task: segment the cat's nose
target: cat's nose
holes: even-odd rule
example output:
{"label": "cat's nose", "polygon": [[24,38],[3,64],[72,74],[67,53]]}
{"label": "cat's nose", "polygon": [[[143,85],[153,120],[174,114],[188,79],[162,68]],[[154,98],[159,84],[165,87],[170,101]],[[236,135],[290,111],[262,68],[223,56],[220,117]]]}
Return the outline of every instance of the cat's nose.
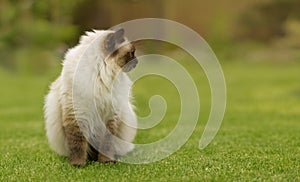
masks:
{"label": "cat's nose", "polygon": [[139,60],[134,56],[132,57],[130,57],[132,58],[127,61],[128,62],[137,62]]}

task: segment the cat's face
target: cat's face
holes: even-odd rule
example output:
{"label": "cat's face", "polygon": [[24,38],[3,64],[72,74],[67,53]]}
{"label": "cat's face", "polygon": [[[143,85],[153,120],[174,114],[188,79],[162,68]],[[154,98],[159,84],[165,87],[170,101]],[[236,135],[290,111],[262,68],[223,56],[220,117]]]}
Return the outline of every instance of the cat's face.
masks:
{"label": "cat's face", "polygon": [[134,67],[135,68],[138,62],[135,56],[135,48],[133,44],[128,41],[124,35],[124,29],[119,29],[106,35],[103,45],[104,51],[105,51],[107,56],[106,57],[105,62],[108,64],[113,64],[113,67],[117,69],[122,69],[122,71],[127,72],[131,71]]}

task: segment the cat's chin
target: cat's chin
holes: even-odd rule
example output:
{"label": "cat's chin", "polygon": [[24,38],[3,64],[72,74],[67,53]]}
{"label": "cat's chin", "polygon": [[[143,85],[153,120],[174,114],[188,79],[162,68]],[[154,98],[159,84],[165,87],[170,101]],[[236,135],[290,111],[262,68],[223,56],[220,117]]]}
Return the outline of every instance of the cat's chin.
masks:
{"label": "cat's chin", "polygon": [[134,59],[130,61],[123,66],[122,69],[123,72],[128,72],[135,68],[138,62],[137,59]]}

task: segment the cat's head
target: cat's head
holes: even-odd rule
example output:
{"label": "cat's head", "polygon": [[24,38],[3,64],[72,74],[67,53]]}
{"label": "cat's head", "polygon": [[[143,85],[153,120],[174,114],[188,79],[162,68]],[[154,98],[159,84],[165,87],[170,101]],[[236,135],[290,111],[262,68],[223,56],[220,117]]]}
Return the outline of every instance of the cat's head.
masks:
{"label": "cat's head", "polygon": [[120,28],[114,31],[110,31],[104,36],[102,44],[102,50],[105,54],[106,55],[104,60],[106,64],[110,65],[115,69],[122,69],[122,71],[127,72],[131,71],[134,67],[135,68],[138,62],[136,57],[135,54],[135,48],[133,44],[134,43],[129,42],[125,36],[124,33],[124,28]]}

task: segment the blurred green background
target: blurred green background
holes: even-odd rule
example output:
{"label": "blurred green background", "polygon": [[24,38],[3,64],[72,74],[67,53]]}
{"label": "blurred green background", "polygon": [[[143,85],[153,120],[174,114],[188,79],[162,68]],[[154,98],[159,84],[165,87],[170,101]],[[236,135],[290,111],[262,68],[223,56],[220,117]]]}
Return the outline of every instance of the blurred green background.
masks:
{"label": "blurred green background", "polygon": [[10,71],[40,74],[45,73],[60,62],[66,49],[77,44],[78,38],[84,31],[94,29],[105,29],[131,19],[151,17],[171,19],[184,24],[198,32],[212,47],[221,61],[239,60],[280,61],[293,61],[300,58],[299,54],[300,42],[300,1],[296,0],[227,0],[202,1],[194,0],[185,1],[175,0],[171,1],[163,0],[69,0],[62,1],[54,0],[45,1],[20,0],[0,0],[0,66]]}

